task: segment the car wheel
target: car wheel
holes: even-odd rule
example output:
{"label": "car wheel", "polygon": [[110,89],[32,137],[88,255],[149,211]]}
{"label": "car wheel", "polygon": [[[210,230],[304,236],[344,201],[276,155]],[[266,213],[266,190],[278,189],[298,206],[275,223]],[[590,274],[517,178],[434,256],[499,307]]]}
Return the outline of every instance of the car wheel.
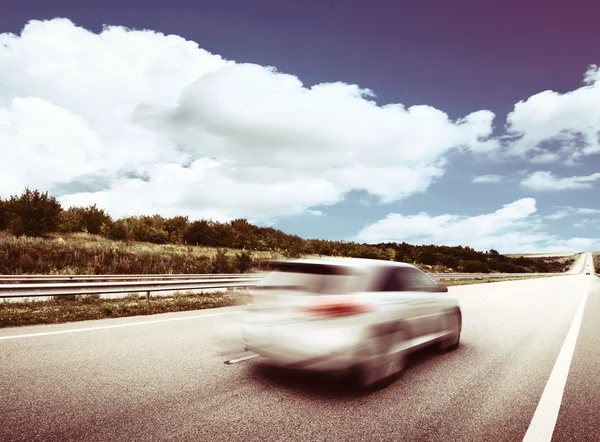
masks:
{"label": "car wheel", "polygon": [[449,331],[450,333],[439,341],[438,348],[439,350],[444,352],[456,350],[459,347],[462,323],[461,322],[461,315],[457,312],[453,312],[445,316],[444,321],[444,325],[443,329]]}
{"label": "car wheel", "polygon": [[376,342],[374,351],[376,354],[369,363],[359,369],[357,373],[358,378],[357,380],[359,388],[364,390],[385,388],[399,377],[407,366],[407,351],[404,347],[409,337],[407,333],[401,329],[385,337],[379,338],[379,342]]}

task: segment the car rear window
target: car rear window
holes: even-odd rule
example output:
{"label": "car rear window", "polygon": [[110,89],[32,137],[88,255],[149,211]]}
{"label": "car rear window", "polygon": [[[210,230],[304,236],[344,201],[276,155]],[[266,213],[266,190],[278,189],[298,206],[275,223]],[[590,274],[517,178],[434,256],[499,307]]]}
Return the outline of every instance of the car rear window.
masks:
{"label": "car rear window", "polygon": [[363,274],[345,266],[305,263],[288,263],[284,262],[271,264],[271,267],[274,271],[267,276],[255,289],[276,289],[302,291],[314,294],[338,294],[349,293],[358,290]]}

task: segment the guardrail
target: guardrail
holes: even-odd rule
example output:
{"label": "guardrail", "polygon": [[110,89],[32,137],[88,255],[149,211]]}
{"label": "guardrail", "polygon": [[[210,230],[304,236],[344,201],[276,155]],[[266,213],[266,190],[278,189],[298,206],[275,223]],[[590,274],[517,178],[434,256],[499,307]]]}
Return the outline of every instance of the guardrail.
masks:
{"label": "guardrail", "polygon": [[[72,282],[79,281],[83,282],[88,281],[139,281],[162,280],[182,280],[205,279],[217,279],[215,280],[230,279],[259,278],[265,276],[267,273],[248,273],[244,274],[147,274],[125,275],[0,275],[0,283],[17,282]],[[489,278],[512,277],[528,277],[548,275],[560,275],[565,273],[429,273],[428,275],[433,279],[441,280],[444,279],[472,279]]]}
{"label": "guardrail", "polygon": [[138,293],[145,292],[148,300],[151,292],[166,291],[195,290],[229,288],[242,288],[252,286],[263,277],[247,277],[243,278],[182,280],[166,281],[153,281],[139,282],[135,281],[117,282],[92,282],[57,284],[6,284],[0,285],[0,298],[19,298],[97,294],[132,293]]}
{"label": "guardrail", "polygon": [[432,279],[440,281],[444,280],[461,279],[487,279],[491,278],[532,277],[548,276],[569,275],[566,273],[447,273],[449,274],[441,273],[437,273],[435,274],[428,274]]}
{"label": "guardrail", "polygon": [[[94,294],[145,293],[148,300],[151,292],[170,291],[219,289],[226,288],[247,288],[264,278],[264,274],[163,275],[32,275],[6,275],[0,276],[0,280],[25,281],[30,283],[0,284],[0,298],[21,298]],[[451,273],[443,274],[437,273],[428,275],[438,281],[457,279],[477,279],[565,275],[565,273],[511,273],[491,273],[487,274],[477,273]],[[55,280],[70,281],[65,283],[47,283]],[[74,282],[82,280],[88,282]]]}
{"label": "guardrail", "polygon": [[249,273],[245,274],[139,274],[117,275],[0,275],[0,283],[19,282],[51,282],[100,281],[139,281],[162,280],[180,280],[203,279],[233,279],[253,277],[260,277],[263,273]]}

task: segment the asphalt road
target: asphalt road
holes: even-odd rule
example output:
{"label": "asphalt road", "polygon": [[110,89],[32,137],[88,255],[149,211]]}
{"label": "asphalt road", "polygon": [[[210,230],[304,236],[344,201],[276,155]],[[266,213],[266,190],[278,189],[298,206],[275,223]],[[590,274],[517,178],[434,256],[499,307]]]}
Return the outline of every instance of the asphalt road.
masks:
{"label": "asphalt road", "polygon": [[[461,347],[454,352],[441,355],[428,351],[418,353],[401,379],[383,390],[368,394],[354,394],[346,383],[317,376],[268,368],[259,357],[226,366],[225,361],[246,356],[238,340],[235,308],[45,326],[0,329],[0,441],[137,441],[192,440],[209,441],[320,440],[451,441],[522,441],[535,415],[555,441],[600,441],[600,379],[600,281],[594,276],[576,275],[453,287],[449,291],[460,298],[464,321]],[[587,299],[570,364],[564,392],[555,384],[562,371],[552,369],[565,352],[581,300]],[[560,406],[555,428],[546,410]]]}

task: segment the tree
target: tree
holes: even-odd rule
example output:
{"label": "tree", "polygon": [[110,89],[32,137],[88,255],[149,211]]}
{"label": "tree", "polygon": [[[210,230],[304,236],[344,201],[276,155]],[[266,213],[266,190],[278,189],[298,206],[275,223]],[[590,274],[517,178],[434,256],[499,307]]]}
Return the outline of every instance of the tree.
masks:
{"label": "tree", "polygon": [[0,230],[4,230],[8,227],[7,218],[7,211],[8,205],[7,201],[0,199]]}
{"label": "tree", "polygon": [[49,196],[48,192],[42,193],[37,190],[32,191],[27,187],[21,196],[12,196],[8,202],[8,225],[9,229],[14,235],[19,236],[23,235],[30,236],[43,236],[51,232],[57,231],[59,221],[59,217],[62,211],[62,207],[55,197]]}
{"label": "tree", "polygon": [[101,233],[108,238],[114,240],[123,241],[127,241],[131,239],[131,233],[129,224],[126,219],[120,219],[116,221],[109,221],[103,224],[101,228]]}
{"label": "tree", "polygon": [[100,234],[102,225],[110,221],[111,217],[102,209],[97,208],[96,204],[95,204],[83,209],[83,214],[84,224],[86,229],[88,233],[93,234]]}
{"label": "tree", "polygon": [[208,221],[203,219],[201,220],[195,221],[188,225],[184,233],[183,237],[184,241],[188,244],[209,246],[213,245],[213,234],[211,226]]}
{"label": "tree", "polygon": [[177,216],[170,218],[166,219],[164,223],[164,228],[168,234],[169,237],[169,241],[175,244],[179,244],[183,243],[184,234],[189,224],[189,220],[187,216]]}

